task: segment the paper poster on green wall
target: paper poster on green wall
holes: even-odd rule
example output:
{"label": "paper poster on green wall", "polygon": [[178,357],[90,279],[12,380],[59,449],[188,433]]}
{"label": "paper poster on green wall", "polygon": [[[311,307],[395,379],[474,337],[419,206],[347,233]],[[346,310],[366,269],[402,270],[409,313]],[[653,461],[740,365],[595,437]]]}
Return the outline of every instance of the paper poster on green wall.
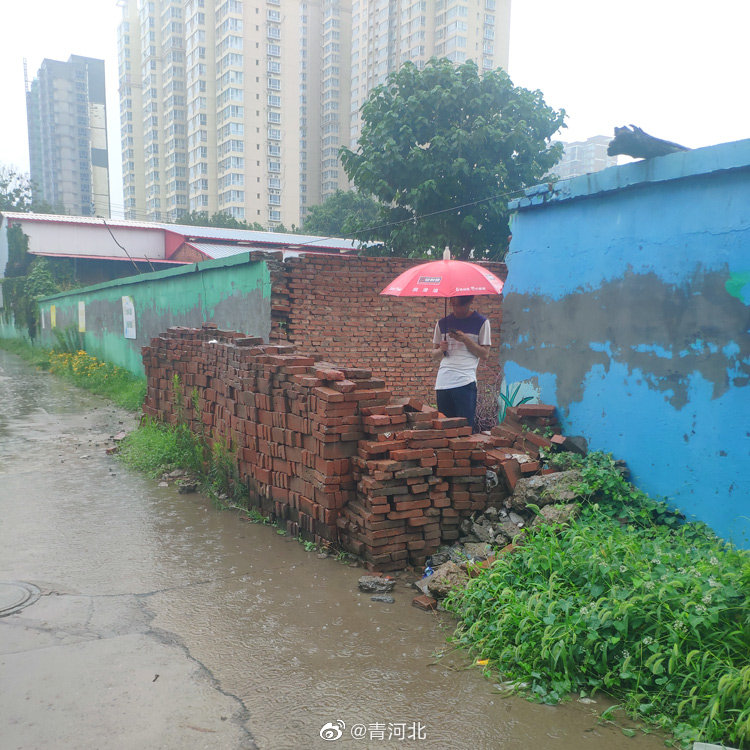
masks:
{"label": "paper poster on green wall", "polygon": [[128,296],[122,296],[123,323],[124,333],[124,337],[128,339],[136,339],[136,323],[134,303],[132,297]]}
{"label": "paper poster on green wall", "polygon": [[52,328],[56,328],[56,306],[51,304],[50,309],[50,327]]}
{"label": "paper poster on green wall", "polygon": [[85,301],[78,301],[78,330],[82,333],[86,331],[85,318]]}

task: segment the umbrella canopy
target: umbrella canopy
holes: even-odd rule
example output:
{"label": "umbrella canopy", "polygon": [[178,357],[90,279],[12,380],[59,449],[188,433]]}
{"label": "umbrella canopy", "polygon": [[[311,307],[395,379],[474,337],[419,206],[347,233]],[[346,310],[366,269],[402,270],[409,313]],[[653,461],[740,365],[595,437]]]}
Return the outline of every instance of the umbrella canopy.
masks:
{"label": "umbrella canopy", "polygon": [[402,273],[380,292],[381,295],[408,297],[441,297],[445,298],[470,295],[494,295],[502,293],[503,281],[486,269],[474,263],[450,259],[450,252],[446,249],[443,260],[432,261],[415,266]]}

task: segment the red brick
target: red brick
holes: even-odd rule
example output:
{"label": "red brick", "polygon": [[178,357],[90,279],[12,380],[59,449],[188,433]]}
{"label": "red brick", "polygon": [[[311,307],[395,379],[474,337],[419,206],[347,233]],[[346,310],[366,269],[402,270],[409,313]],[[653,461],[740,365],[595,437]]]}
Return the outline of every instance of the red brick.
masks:
{"label": "red brick", "polygon": [[447,417],[441,417],[443,418],[432,419],[431,424],[434,429],[447,429],[467,426],[466,420],[462,417],[449,418]]}
{"label": "red brick", "polygon": [[521,475],[519,462],[514,459],[507,459],[502,461],[500,465],[509,488],[512,491]]}
{"label": "red brick", "polygon": [[437,600],[433,598],[426,595],[422,595],[415,597],[412,601],[412,605],[423,610],[428,611],[432,611],[437,609]]}
{"label": "red brick", "polygon": [[539,404],[523,404],[514,408],[515,412],[519,417],[554,417],[556,407],[553,405]]}

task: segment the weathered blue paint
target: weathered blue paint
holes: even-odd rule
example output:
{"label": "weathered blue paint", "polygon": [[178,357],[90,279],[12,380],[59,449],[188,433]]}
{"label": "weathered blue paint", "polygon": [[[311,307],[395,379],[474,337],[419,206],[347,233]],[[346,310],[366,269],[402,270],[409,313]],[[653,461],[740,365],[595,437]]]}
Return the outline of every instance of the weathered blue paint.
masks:
{"label": "weathered blue paint", "polygon": [[663,498],[740,545],[750,547],[750,139],[639,162],[529,190],[526,197],[510,205],[516,209],[504,304],[502,353],[507,382],[526,380],[540,392],[543,401],[557,404],[566,433],[587,436],[591,448],[610,451],[627,461],[640,488]]}

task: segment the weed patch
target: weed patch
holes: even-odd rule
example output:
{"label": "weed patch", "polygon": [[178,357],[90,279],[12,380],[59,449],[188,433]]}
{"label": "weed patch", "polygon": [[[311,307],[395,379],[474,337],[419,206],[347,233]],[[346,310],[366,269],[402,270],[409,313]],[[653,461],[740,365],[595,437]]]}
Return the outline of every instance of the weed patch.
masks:
{"label": "weed patch", "polygon": [[108,398],[120,407],[133,411],[138,411],[142,405],[146,389],[146,378],[139,378],[123,368],[101,361],[82,350],[75,352],[49,352],[49,371],[78,386]]}
{"label": "weed patch", "polygon": [[49,370],[49,358],[50,350],[34,345],[25,339],[9,338],[0,338],[0,348],[10,352],[20,357],[33,366],[43,370]]}
{"label": "weed patch", "polygon": [[128,434],[120,444],[118,456],[126,465],[153,477],[157,477],[163,472],[178,468],[198,472],[202,466],[202,450],[192,433],[183,426],[173,427],[145,419],[138,429]]}
{"label": "weed patch", "polygon": [[140,411],[146,392],[146,378],[136,376],[124,369],[97,359],[80,348],[75,351],[67,351],[79,341],[79,333],[67,329],[62,333],[56,332],[58,344],[55,349],[50,350],[33,344],[24,339],[0,339],[0,347],[22,358],[37,368],[49,371],[53,374],[75,385],[107,398],[119,406],[130,411]]}
{"label": "weed patch", "polygon": [[531,699],[553,704],[572,692],[585,696],[601,691],[615,698],[630,715],[670,731],[683,745],[698,740],[744,746],[750,741],[750,575],[750,552],[733,549],[702,524],[682,523],[679,516],[630,486],[607,454],[593,454],[588,459],[574,460],[583,473],[581,490],[594,501],[584,506],[580,518],[567,527],[543,526],[529,530],[523,545],[510,555],[501,558],[462,589],[454,590],[445,605],[460,618],[453,640],[468,648],[504,679],[524,686]]}

